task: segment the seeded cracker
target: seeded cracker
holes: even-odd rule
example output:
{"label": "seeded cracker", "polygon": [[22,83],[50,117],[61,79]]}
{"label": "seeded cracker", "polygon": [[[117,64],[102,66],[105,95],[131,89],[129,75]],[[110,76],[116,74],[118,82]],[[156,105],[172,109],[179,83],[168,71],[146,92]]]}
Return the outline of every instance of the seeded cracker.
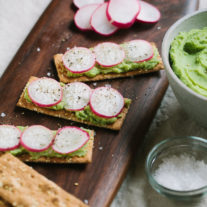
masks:
{"label": "seeded cracker", "polygon": [[43,176],[10,154],[6,153],[0,156],[0,206],[3,207],[49,207],[55,207],[59,206],[64,207],[86,207],[88,206],[78,199],[72,195],[68,193],[54,183]]}
{"label": "seeded cracker", "polygon": [[[96,81],[108,79],[113,79],[118,78],[129,77],[142,74],[154,72],[164,69],[164,67],[160,55],[158,58],[160,59],[160,63],[154,68],[149,70],[143,70],[141,69],[123,73],[114,73],[104,74],[100,74],[92,78],[86,76],[76,77],[68,77],[67,75],[67,71],[62,63],[62,58],[63,54],[57,54],[55,55],[54,56],[54,60],[59,79],[61,82],[66,83],[74,82],[78,81],[83,82]],[[156,46],[155,43],[150,43],[154,46]]]}
{"label": "seeded cracker", "polygon": [[[117,119],[117,121],[112,124],[108,125],[96,125],[88,121],[83,121],[78,119],[74,114],[74,113],[64,110],[60,110],[56,111],[54,110],[41,107],[39,107],[33,103],[28,103],[24,97],[24,95],[26,88],[27,87],[25,87],[17,103],[17,106],[28,109],[34,111],[44,114],[65,119],[70,120],[77,122],[83,123],[89,125],[96,126],[104,128],[106,128],[114,130],[120,130],[125,118],[129,108],[128,107],[124,107],[121,113],[122,117]],[[37,79],[37,77],[31,76],[28,82],[29,83],[36,79]]]}

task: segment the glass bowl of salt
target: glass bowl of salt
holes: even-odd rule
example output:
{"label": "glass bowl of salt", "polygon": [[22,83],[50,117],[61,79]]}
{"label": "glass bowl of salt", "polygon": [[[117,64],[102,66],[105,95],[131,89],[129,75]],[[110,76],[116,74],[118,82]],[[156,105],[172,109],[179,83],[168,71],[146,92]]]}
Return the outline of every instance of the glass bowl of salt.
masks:
{"label": "glass bowl of salt", "polygon": [[152,149],[148,155],[146,160],[145,167],[147,175],[149,182],[154,189],[161,194],[174,199],[184,200],[195,199],[199,198],[203,195],[207,193],[207,140],[198,137],[190,136],[184,137],[176,137],[167,139],[159,143]]}

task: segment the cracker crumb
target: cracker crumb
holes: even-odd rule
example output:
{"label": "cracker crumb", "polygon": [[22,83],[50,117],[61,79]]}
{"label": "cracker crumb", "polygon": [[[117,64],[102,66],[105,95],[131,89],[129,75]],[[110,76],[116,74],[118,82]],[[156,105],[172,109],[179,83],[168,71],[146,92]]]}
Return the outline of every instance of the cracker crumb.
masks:
{"label": "cracker crumb", "polygon": [[114,157],[114,154],[112,154],[112,157]]}
{"label": "cracker crumb", "polygon": [[105,84],[105,87],[111,88],[111,84]]}
{"label": "cracker crumb", "polygon": [[103,150],[103,147],[101,146],[97,149],[102,150]]}
{"label": "cracker crumb", "polygon": [[80,184],[77,182],[75,182],[74,185],[77,186]]}
{"label": "cracker crumb", "polygon": [[161,28],[161,26],[159,26],[158,25],[157,30],[160,30]]}
{"label": "cracker crumb", "polygon": [[88,200],[86,198],[84,201],[85,204],[88,204]]}
{"label": "cracker crumb", "polygon": [[3,111],[1,114],[1,117],[5,117],[6,115]]}
{"label": "cracker crumb", "polygon": [[38,46],[37,51],[37,52],[41,52],[39,51],[41,50]]}
{"label": "cracker crumb", "polygon": [[57,125],[60,129],[62,127],[60,123],[57,123]]}
{"label": "cracker crumb", "polygon": [[24,112],[20,113],[23,115],[24,115]]}

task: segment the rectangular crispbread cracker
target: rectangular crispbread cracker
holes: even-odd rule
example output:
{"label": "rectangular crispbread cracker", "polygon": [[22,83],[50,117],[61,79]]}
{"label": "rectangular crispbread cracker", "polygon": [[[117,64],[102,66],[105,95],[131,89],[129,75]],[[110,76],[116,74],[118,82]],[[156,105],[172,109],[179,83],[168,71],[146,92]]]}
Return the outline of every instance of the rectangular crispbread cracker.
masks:
{"label": "rectangular crispbread cracker", "polygon": [[3,153],[5,154],[0,155],[0,202],[1,206],[6,207],[59,207],[57,206],[66,207],[86,207],[88,206],[72,195],[68,193],[61,188],[53,182],[49,180],[45,177],[40,174],[30,167],[25,164],[15,157],[8,153]]}
{"label": "rectangular crispbread cracker", "polygon": [[128,108],[125,106],[122,111],[121,114],[122,116],[116,120],[113,124],[107,125],[100,125],[92,123],[88,121],[84,121],[77,118],[74,113],[69,111],[63,110],[54,110],[46,108],[40,107],[31,102],[30,104],[24,97],[24,95],[26,88],[27,84],[31,82],[36,79],[37,79],[37,77],[31,76],[22,93],[17,103],[17,106],[28,109],[34,111],[44,114],[52,116],[69,120],[77,122],[82,123],[89,125],[96,126],[104,128],[106,128],[114,130],[120,130],[125,118],[128,111]]}
{"label": "rectangular crispbread cracker", "polygon": [[94,131],[90,131],[92,132],[91,135],[90,139],[87,144],[86,148],[87,152],[85,156],[82,157],[76,156],[70,158],[64,157],[50,157],[42,156],[36,159],[34,159],[28,154],[17,155],[16,157],[17,157],[21,160],[25,162],[33,162],[50,163],[66,163],[64,164],[71,163],[75,163],[80,164],[87,163],[91,163],[92,161],[93,144],[94,140]]}
{"label": "rectangular crispbread cracker", "polygon": [[[120,78],[133,76],[141,74],[149,73],[158,71],[164,69],[163,63],[161,58],[159,55],[158,57],[160,60],[160,62],[152,69],[145,70],[141,69],[123,73],[114,73],[104,74],[100,74],[96,76],[91,78],[86,76],[76,77],[68,77],[67,74],[67,70],[64,66],[62,62],[62,58],[63,54],[57,54],[55,55],[54,56],[54,61],[59,79],[60,81],[64,83],[68,83],[78,81],[83,82],[96,81],[110,79]],[[156,47],[155,43],[150,43],[155,47]]]}

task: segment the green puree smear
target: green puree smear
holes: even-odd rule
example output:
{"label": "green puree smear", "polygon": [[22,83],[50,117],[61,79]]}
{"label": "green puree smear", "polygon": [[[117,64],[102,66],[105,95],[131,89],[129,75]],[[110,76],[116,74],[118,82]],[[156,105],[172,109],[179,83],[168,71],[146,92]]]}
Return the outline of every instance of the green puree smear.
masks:
{"label": "green puree smear", "polygon": [[[138,63],[136,63],[124,60],[123,62],[115,66],[111,67],[101,67],[101,66],[97,64],[90,70],[86,72],[82,73],[73,73],[69,71],[67,71],[67,76],[70,77],[77,77],[86,76],[91,78],[94,77],[99,74],[118,73],[123,73],[131,71],[140,69],[145,70],[149,70],[154,68],[160,61],[158,57],[159,54],[157,48],[155,47],[153,47],[154,52],[154,56],[150,60]],[[124,43],[122,46],[124,47]]]}
{"label": "green puree smear", "polygon": [[[121,115],[120,113],[117,117],[109,118],[105,118],[95,115],[92,111],[89,105],[85,107],[84,110],[78,111],[75,112],[76,117],[77,117],[82,120],[87,121],[101,125],[113,124],[117,119],[121,117]],[[128,107],[130,105],[131,101],[130,99],[125,99],[125,106]]]}
{"label": "green puree smear", "polygon": [[[117,119],[121,117],[121,115],[120,113],[117,117],[109,118],[105,118],[95,115],[92,111],[90,107],[91,106],[87,106],[82,110],[74,112],[73,110],[73,112],[78,119],[86,121],[90,121],[92,123],[100,125],[104,125],[113,124]],[[54,106],[50,107],[48,107],[49,109],[58,110],[63,110],[65,105],[63,101],[60,102],[60,103]],[[32,102],[28,94],[27,89],[24,94],[24,98],[29,102]],[[129,99],[125,99],[125,107],[127,107],[128,108],[131,102],[131,100]]]}
{"label": "green puree smear", "polygon": [[[29,154],[33,160],[37,159],[41,157],[49,157],[64,158],[69,159],[76,156],[80,157],[84,157],[87,153],[87,147],[88,143],[86,143],[82,148],[78,149],[78,150],[71,153],[65,154],[60,154],[54,151],[51,147],[48,149],[44,151],[40,152],[32,152],[27,150],[21,146],[18,148],[14,150],[11,150],[10,153],[15,156],[25,154]],[[23,131],[28,127],[17,126],[21,131]],[[82,128],[82,130],[84,130],[88,132],[90,135],[90,130],[89,130]],[[56,132],[57,131],[54,131],[54,135]]]}
{"label": "green puree smear", "polygon": [[207,96],[207,27],[201,29],[194,29],[188,32],[183,32],[178,35],[173,41],[171,45],[170,54],[170,58],[172,67],[175,73],[180,79],[180,80],[190,88],[199,94],[204,95],[202,96]]}

